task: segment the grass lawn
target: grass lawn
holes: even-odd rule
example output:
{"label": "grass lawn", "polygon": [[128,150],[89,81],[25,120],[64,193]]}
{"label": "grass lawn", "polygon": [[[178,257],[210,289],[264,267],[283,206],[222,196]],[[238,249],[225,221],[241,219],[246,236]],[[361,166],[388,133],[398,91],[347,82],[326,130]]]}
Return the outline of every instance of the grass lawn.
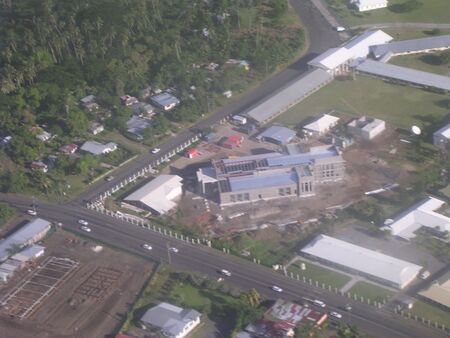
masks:
{"label": "grass lawn", "polygon": [[416,315],[432,321],[442,325],[443,324],[450,328],[450,313],[438,307],[423,301],[416,301],[411,311],[412,316]]}
{"label": "grass lawn", "polygon": [[439,120],[449,112],[444,103],[448,101],[448,96],[433,93],[412,87],[392,84],[369,76],[356,75],[354,80],[335,80],[278,117],[275,121],[290,126],[295,126],[307,117],[315,116],[334,109],[356,115],[366,115],[380,118],[399,127],[409,128],[413,123],[422,127],[428,122]]}
{"label": "grass lawn", "polygon": [[423,38],[436,36],[441,35],[446,35],[450,34],[450,29],[440,29],[438,34],[434,35],[430,34],[432,30],[423,29],[401,28],[383,28],[382,30],[393,37],[395,41],[399,40],[403,40]]}
{"label": "grass lawn", "polygon": [[295,278],[297,273],[301,279],[303,275],[307,280],[312,279],[313,281],[317,281],[321,284],[331,285],[332,287],[341,288],[351,279],[349,276],[324,268],[320,266],[305,262],[306,268],[305,270],[301,270],[300,266],[301,262],[299,261],[292,265],[288,268],[288,272],[293,272]]}
{"label": "grass lawn", "polygon": [[432,73],[448,76],[450,75],[450,64],[439,64],[438,55],[436,54],[416,54],[412,55],[397,56],[392,58],[389,63],[397,65],[415,69]]}
{"label": "grass lawn", "polygon": [[[402,22],[447,23],[450,23],[450,13],[448,0],[419,0],[422,5],[420,7],[409,12],[401,13],[394,13],[390,8],[385,8],[362,12],[348,8],[349,0],[326,0],[330,8],[346,25],[351,26],[366,24],[377,23]],[[389,6],[404,3],[408,0],[389,0]]]}
{"label": "grass lawn", "polygon": [[355,294],[360,297],[364,297],[365,300],[370,299],[373,301],[378,301],[380,302],[392,296],[394,293],[391,291],[382,287],[369,283],[361,281],[355,284],[349,291],[352,295]]}
{"label": "grass lawn", "polygon": [[171,293],[171,298],[175,299],[185,306],[194,308],[199,309],[203,308],[206,306],[210,305],[211,301],[208,298],[201,294],[199,289],[195,287],[188,283],[177,283],[174,287]]}

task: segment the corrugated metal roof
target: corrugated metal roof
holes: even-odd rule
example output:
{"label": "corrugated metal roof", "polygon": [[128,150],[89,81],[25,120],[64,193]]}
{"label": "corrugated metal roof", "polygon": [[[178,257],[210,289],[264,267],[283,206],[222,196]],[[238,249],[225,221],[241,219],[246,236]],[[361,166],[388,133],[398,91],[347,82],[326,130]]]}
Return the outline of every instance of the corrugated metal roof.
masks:
{"label": "corrugated metal roof", "polygon": [[369,47],[374,45],[383,44],[392,41],[393,37],[387,34],[381,30],[377,30],[375,31],[368,31],[356,37],[348,42],[345,46],[351,53],[354,58],[368,57],[370,51]]}
{"label": "corrugated metal roof", "polygon": [[394,79],[419,85],[446,90],[450,90],[450,77],[439,75],[390,64],[388,64],[368,59],[367,59],[355,67],[358,71],[375,75]]}
{"label": "corrugated metal roof", "polygon": [[50,227],[51,223],[48,221],[40,218],[36,218],[28,223],[8,237],[0,242],[0,261],[4,261],[6,259],[10,256],[9,249],[13,248],[16,246],[22,246],[33,238],[37,235],[41,233]]}
{"label": "corrugated metal roof", "polygon": [[269,173],[265,172],[256,173],[252,175],[233,177],[229,178],[229,182],[231,187],[232,192],[253,189],[257,189],[276,186],[289,185],[296,184],[298,181],[298,177],[295,171],[290,171],[288,172],[273,172]]}
{"label": "corrugated metal roof", "polygon": [[317,159],[337,156],[336,150],[332,149],[325,149],[320,151],[314,152],[303,153],[303,154],[284,155],[277,157],[269,158],[268,163],[269,167],[288,166],[302,165],[307,164]]}
{"label": "corrugated metal roof", "polygon": [[324,235],[319,235],[305,247],[300,251],[319,258],[372,276],[392,283],[402,288],[412,281],[415,278],[422,268],[421,266],[402,260],[347,242],[331,237]]}
{"label": "corrugated metal roof", "polygon": [[288,128],[281,126],[277,126],[275,125],[270,127],[257,136],[258,139],[264,138],[268,139],[272,139],[274,141],[284,144],[288,143],[296,136],[296,132]]}
{"label": "corrugated metal roof", "polygon": [[352,54],[350,53],[348,49],[342,47],[340,48],[332,48],[314,58],[314,59],[308,62],[308,64],[317,67],[327,70],[331,70],[346,62],[352,58]]}
{"label": "corrugated metal roof", "polygon": [[434,133],[434,135],[441,135],[448,139],[450,139],[450,124],[447,124],[447,125],[443,127]]}
{"label": "corrugated metal roof", "polygon": [[259,123],[265,122],[276,116],[281,112],[288,108],[293,104],[297,102],[302,98],[310,94],[313,90],[332,79],[333,77],[325,71],[320,69],[316,69],[308,73],[299,79],[294,81],[265,101],[259,104],[255,107],[246,112],[246,115],[250,117]]}
{"label": "corrugated metal roof", "polygon": [[387,53],[398,54],[414,52],[419,52],[427,50],[443,48],[450,48],[450,35],[445,35],[441,36],[431,37],[426,38],[398,41],[382,44],[371,46],[370,49],[373,54],[376,58],[380,58]]}

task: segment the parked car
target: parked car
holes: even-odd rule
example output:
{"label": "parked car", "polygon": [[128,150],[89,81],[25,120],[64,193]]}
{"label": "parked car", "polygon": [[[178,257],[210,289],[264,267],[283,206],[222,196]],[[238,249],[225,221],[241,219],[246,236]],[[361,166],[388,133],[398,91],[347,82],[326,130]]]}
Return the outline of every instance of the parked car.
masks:
{"label": "parked car", "polygon": [[155,148],[151,150],[152,155],[153,154],[158,154],[156,153],[160,152],[160,148]]}
{"label": "parked car", "polygon": [[32,216],[36,216],[37,214],[36,210],[32,209],[28,209],[30,210],[27,210],[27,214],[31,215]]}
{"label": "parked car", "polygon": [[330,316],[335,318],[340,319],[342,318],[342,315],[341,314],[337,312],[332,311],[328,314],[330,314]]}
{"label": "parked car", "polygon": [[174,247],[170,247],[169,250],[169,251],[174,253],[178,253],[180,251],[178,249]]}
{"label": "parked car", "polygon": [[79,222],[78,223],[82,225],[87,226],[89,223],[85,220],[81,219],[77,221]]}
{"label": "parked car", "polygon": [[231,276],[231,272],[227,270],[223,269],[221,270],[220,271],[221,274],[229,277]]}
{"label": "parked car", "polygon": [[152,250],[152,246],[146,243],[145,243],[141,246],[145,249],[148,250]]}
{"label": "parked car", "polygon": [[91,232],[92,231],[91,228],[88,227],[83,225],[83,226],[80,227],[80,229],[86,232]]}
{"label": "parked car", "polygon": [[337,32],[341,32],[346,31],[346,28],[342,26],[338,26],[335,28]]}
{"label": "parked car", "polygon": [[106,176],[105,180],[108,182],[112,181],[114,178],[114,176],[110,175],[108,176]]}
{"label": "parked car", "polygon": [[276,292],[280,292],[279,293],[283,292],[283,289],[275,285],[271,287],[272,290]]}

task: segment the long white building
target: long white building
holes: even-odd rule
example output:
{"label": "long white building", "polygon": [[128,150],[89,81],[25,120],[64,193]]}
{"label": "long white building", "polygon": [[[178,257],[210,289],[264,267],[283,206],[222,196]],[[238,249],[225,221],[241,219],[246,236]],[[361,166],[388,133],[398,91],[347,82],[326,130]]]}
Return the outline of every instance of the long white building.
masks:
{"label": "long white building", "polygon": [[351,0],[351,3],[355,5],[358,9],[360,12],[378,9],[382,8],[386,8],[388,5],[388,1],[386,0]]}
{"label": "long white building", "polygon": [[363,247],[331,237],[324,235],[319,235],[305,247],[301,251],[302,254],[308,257],[319,260],[338,267],[344,270],[363,275],[380,282],[385,283],[400,289],[404,288],[414,280],[422,268],[421,266],[383,254],[379,252],[367,249]]}

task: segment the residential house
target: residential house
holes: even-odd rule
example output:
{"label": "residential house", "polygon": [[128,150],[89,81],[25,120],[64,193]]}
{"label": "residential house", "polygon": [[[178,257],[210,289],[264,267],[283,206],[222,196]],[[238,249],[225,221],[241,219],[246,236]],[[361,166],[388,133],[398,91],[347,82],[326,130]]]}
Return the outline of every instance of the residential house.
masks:
{"label": "residential house", "polygon": [[78,148],[79,147],[75,144],[71,143],[72,144],[67,144],[60,147],[59,150],[61,153],[66,154],[74,154]]}
{"label": "residential house", "polygon": [[383,8],[386,8],[388,5],[388,0],[351,0],[351,3],[355,5],[358,9],[360,12]]}
{"label": "residential house", "polygon": [[31,168],[32,170],[41,171],[45,173],[49,172],[48,171],[48,165],[41,161],[33,161],[31,164]]}
{"label": "residential house", "polygon": [[135,115],[134,115],[126,122],[127,128],[127,132],[133,135],[139,139],[142,139],[142,132],[147,128],[151,126],[151,122],[149,119],[140,117]]}
{"label": "residential house", "polygon": [[197,327],[200,323],[200,313],[191,309],[184,309],[168,303],[163,302],[158,305],[148,309],[142,317],[140,321],[141,324],[144,329],[155,328],[160,330],[167,338],[181,338],[185,337]]}
{"label": "residential house", "polygon": [[100,143],[96,141],[86,141],[81,147],[80,149],[86,152],[96,155],[106,154],[114,151],[117,150],[117,144],[113,142],[109,142],[105,144]]}
{"label": "residential house", "polygon": [[93,95],[88,95],[80,100],[83,107],[90,111],[96,110],[99,109],[99,105],[96,102],[96,97]]}
{"label": "residential house", "polygon": [[129,95],[124,95],[120,97],[121,103],[126,106],[131,106],[139,102],[137,98]]}
{"label": "residential house", "polygon": [[151,99],[156,105],[166,111],[170,110],[174,108],[181,103],[180,102],[174,95],[173,95],[167,92],[163,92],[163,93],[156,95],[152,96]]}
{"label": "residential house", "polygon": [[90,133],[94,135],[96,135],[104,131],[104,126],[101,124],[97,122],[93,122],[90,124],[89,131]]}

